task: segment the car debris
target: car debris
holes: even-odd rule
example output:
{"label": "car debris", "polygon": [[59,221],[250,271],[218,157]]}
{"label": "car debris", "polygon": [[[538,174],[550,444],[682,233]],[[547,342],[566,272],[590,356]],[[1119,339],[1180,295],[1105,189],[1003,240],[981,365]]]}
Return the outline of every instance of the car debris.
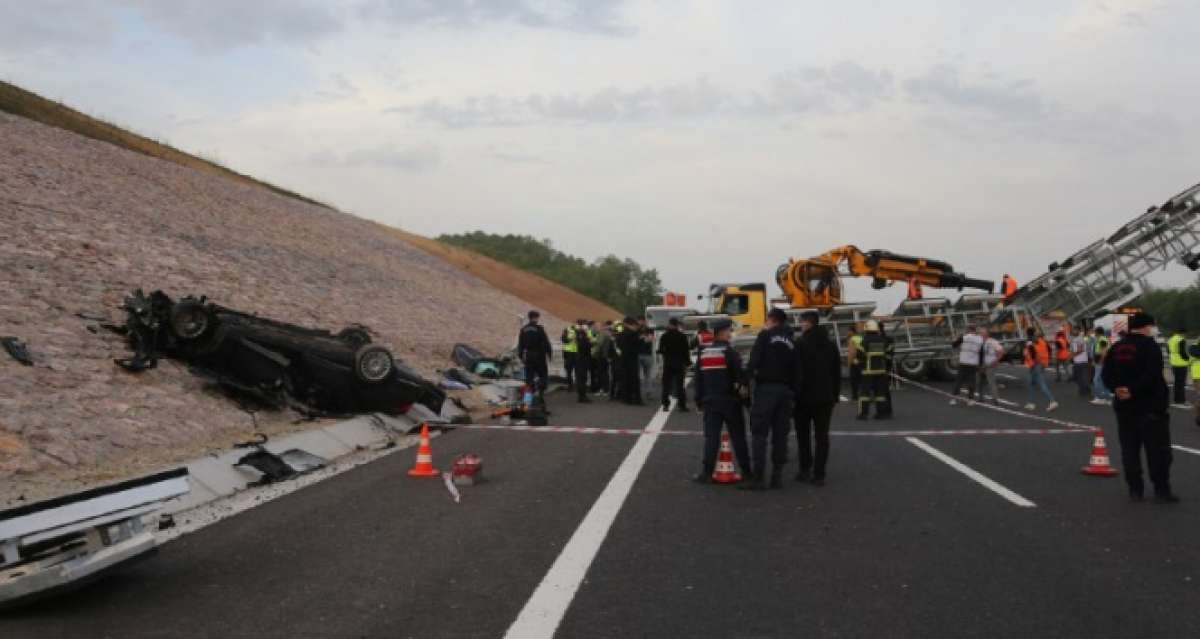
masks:
{"label": "car debris", "polygon": [[487,357],[479,350],[469,345],[460,343],[453,346],[451,359],[457,364],[474,375],[491,379],[498,379],[511,373],[510,368],[514,358],[509,354],[498,357]]}
{"label": "car debris", "polygon": [[0,337],[0,344],[9,355],[15,360],[23,365],[30,366],[34,363],[30,355],[26,344],[18,338],[13,336]]}
{"label": "car debris", "polygon": [[159,511],[167,500],[186,495],[190,490],[187,468],[173,470],[0,511],[0,608],[16,607],[74,588],[128,564],[149,556],[158,548],[154,532],[160,526]]}
{"label": "car debris", "polygon": [[290,479],[325,466],[328,460],[298,449],[290,449],[279,454],[267,450],[264,445],[268,440],[266,435],[260,434],[257,440],[235,444],[235,448],[249,448],[254,450],[240,458],[232,465],[236,467],[249,467],[261,473],[261,477],[248,483],[246,487],[256,487]]}
{"label": "car debris", "polygon": [[154,368],[160,355],[188,362],[192,371],[238,393],[247,394],[277,409],[289,406],[305,414],[342,415],[376,412],[392,415],[402,414],[418,403],[439,414],[447,394],[393,356],[387,348],[373,342],[367,327],[350,325],[336,334],[244,313],[212,303],[203,297],[188,296],[176,301],[160,290],[147,295],[140,289],[125,299],[122,309],[126,312],[125,333],[134,356],[114,361],[121,367],[134,373]]}

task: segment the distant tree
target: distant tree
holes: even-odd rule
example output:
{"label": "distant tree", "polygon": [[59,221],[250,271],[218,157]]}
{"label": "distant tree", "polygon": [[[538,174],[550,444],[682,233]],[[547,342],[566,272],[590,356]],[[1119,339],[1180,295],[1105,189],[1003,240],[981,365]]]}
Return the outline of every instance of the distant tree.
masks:
{"label": "distant tree", "polygon": [[469,233],[441,235],[437,239],[442,242],[468,249],[549,279],[615,308],[628,315],[641,315],[647,306],[657,303],[661,297],[663,289],[657,269],[645,269],[631,259],[608,255],[596,259],[590,263],[581,258],[566,254],[554,248],[549,238],[537,239],[531,236],[490,234],[479,231]]}
{"label": "distant tree", "polygon": [[1164,289],[1150,288],[1134,303],[1155,317],[1163,333],[1168,333],[1178,330],[1190,335],[1200,334],[1200,278],[1195,283],[1185,288]]}

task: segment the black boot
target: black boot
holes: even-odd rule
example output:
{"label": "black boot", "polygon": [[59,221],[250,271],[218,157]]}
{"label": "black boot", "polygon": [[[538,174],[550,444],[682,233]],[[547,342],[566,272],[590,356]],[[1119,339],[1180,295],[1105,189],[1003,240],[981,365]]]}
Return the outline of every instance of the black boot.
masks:
{"label": "black boot", "polygon": [[737,487],[741,490],[761,491],[766,489],[766,487],[762,474],[753,474],[744,482]]}
{"label": "black boot", "polygon": [[783,481],[782,477],[783,473],[782,467],[775,467],[771,475],[769,486],[770,489],[783,489]]}

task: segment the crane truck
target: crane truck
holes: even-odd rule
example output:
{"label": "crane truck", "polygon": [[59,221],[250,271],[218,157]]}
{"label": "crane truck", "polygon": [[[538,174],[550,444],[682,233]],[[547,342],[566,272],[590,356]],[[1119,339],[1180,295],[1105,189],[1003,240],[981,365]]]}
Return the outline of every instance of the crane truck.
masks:
{"label": "crane truck", "polygon": [[[1128,221],[1108,237],[1097,240],[1064,259],[1050,264],[1045,272],[1018,289],[1009,299],[991,292],[991,282],[964,277],[944,262],[844,247],[808,260],[793,260],[779,267],[775,278],[787,297],[769,301],[764,284],[719,284],[710,288],[710,310],[733,318],[742,328],[734,346],[748,347],[771,305],[783,307],[794,324],[805,309],[817,310],[841,349],[848,329],[874,318],[895,341],[897,372],[910,377],[953,377],[957,363],[950,345],[969,325],[986,326],[1014,357],[1019,357],[1028,327],[1049,334],[1054,325],[1088,325],[1133,300],[1147,288],[1146,277],[1175,263],[1200,271],[1200,184],[1196,184]],[[875,302],[844,303],[839,278],[841,274],[872,277],[876,288],[913,277],[926,286],[948,288],[980,288],[986,292],[962,294],[956,301],[941,296],[903,301],[891,315],[877,317]]]}

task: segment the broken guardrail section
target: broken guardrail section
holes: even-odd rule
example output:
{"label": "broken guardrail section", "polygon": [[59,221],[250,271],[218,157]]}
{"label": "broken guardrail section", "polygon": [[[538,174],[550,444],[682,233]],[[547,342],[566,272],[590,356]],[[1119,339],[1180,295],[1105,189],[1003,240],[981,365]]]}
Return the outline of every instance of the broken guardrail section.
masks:
{"label": "broken guardrail section", "polygon": [[6,510],[0,513],[0,608],[14,607],[73,588],[153,553],[158,545],[154,533],[159,524],[159,512],[165,501],[187,494],[190,490],[187,468],[180,468],[156,474]]}

